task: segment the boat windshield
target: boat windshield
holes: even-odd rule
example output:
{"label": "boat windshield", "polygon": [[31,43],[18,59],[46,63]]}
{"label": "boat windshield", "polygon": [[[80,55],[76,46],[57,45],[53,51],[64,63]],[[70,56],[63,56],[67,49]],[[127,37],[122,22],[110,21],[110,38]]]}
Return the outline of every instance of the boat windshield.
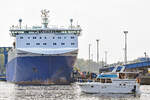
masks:
{"label": "boat windshield", "polygon": [[96,77],[98,78],[115,78],[119,77],[115,74],[101,74]]}

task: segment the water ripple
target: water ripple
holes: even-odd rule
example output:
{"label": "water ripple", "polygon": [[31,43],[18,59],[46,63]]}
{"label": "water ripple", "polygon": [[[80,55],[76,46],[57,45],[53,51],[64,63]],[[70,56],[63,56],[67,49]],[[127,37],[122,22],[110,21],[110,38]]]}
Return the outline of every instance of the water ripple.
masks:
{"label": "water ripple", "polygon": [[[144,94],[145,93],[150,93],[150,86],[146,87],[146,86],[141,87],[143,94],[141,94],[140,97],[133,94],[85,94],[80,92],[78,88],[75,84],[71,85],[38,85],[40,86],[34,85],[17,85],[10,83],[4,82],[0,82],[0,100],[140,100],[140,99],[144,100],[143,96],[144,97],[149,97],[150,99],[150,94]],[[144,89],[148,89],[149,90],[144,90]],[[143,92],[144,91],[146,91],[147,92]],[[147,88],[144,88],[145,87]]]}

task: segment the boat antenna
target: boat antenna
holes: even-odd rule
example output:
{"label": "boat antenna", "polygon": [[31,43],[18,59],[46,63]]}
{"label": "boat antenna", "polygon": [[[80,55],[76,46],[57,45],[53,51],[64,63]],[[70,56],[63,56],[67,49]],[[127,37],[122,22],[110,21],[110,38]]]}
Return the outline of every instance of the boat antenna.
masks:
{"label": "boat antenna", "polygon": [[43,9],[45,10],[41,10],[42,15],[41,13],[41,15],[43,28],[47,28],[49,20],[48,19],[49,15],[48,17],[49,10]]}
{"label": "boat antenna", "polygon": [[19,19],[19,27],[21,30],[22,19]]}

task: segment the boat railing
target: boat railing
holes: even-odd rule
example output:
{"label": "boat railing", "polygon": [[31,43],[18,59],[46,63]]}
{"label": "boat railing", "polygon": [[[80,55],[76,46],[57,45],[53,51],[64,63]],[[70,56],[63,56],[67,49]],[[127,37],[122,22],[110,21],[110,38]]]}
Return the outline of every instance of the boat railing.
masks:
{"label": "boat railing", "polygon": [[93,82],[95,80],[87,79],[78,78],[73,80],[76,82]]}
{"label": "boat railing", "polygon": [[14,26],[10,27],[10,30],[23,30],[28,29],[32,29],[32,27],[23,26],[21,27],[17,26]]}
{"label": "boat railing", "polygon": [[73,81],[76,82],[83,82],[81,83],[86,82],[94,82],[107,83],[112,83],[112,78],[99,78],[89,79],[85,79],[79,78]]}

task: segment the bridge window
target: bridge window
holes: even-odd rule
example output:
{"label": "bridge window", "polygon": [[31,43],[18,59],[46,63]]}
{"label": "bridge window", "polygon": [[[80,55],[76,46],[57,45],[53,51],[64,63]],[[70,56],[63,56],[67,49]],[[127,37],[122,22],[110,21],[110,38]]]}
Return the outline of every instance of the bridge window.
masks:
{"label": "bridge window", "polygon": [[40,45],[40,43],[36,43],[36,45]]}
{"label": "bridge window", "polygon": [[30,37],[27,38],[30,39]]}
{"label": "bridge window", "polygon": [[53,45],[57,45],[57,43],[53,43]]}
{"label": "bridge window", "polygon": [[46,40],[46,37],[45,38]]}
{"label": "bridge window", "polygon": [[36,39],[36,37],[33,37],[33,39]]}
{"label": "bridge window", "polygon": [[26,45],[30,45],[30,43],[26,43]]}
{"label": "bridge window", "polygon": [[63,38],[66,39],[66,37]]}
{"label": "bridge window", "polygon": [[65,43],[61,43],[61,45],[65,45]]}
{"label": "bridge window", "polygon": [[43,43],[43,45],[46,45],[46,43]]}
{"label": "bridge window", "polygon": [[75,43],[71,43],[71,45],[75,45]]}
{"label": "bridge window", "polygon": [[76,38],[72,36],[71,39],[72,39]]}
{"label": "bridge window", "polygon": [[39,39],[42,39],[42,37],[39,37]]}
{"label": "bridge window", "polygon": [[23,37],[20,37],[20,39],[23,39]]}
{"label": "bridge window", "polygon": [[55,39],[55,37],[52,38]]}
{"label": "bridge window", "polygon": [[61,37],[58,37],[58,39],[61,39]]}

